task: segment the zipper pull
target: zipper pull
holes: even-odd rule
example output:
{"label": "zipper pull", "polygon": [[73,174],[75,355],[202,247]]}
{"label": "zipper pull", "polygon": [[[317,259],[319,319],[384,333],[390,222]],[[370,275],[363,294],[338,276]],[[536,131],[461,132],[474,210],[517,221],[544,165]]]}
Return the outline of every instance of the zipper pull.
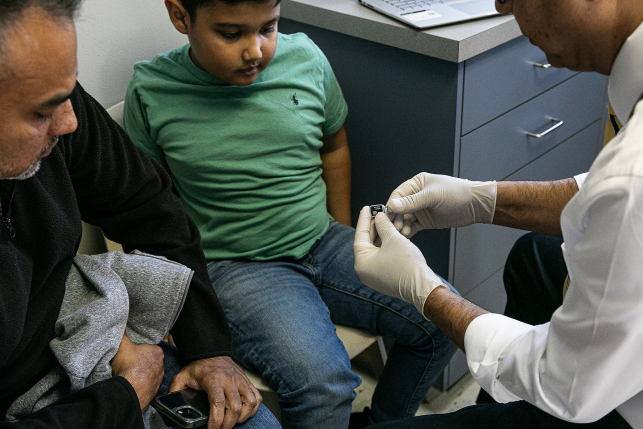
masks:
{"label": "zipper pull", "polygon": [[14,238],[16,234],[16,232],[12,225],[11,220],[8,218],[4,218],[0,220],[3,222],[9,232],[9,234],[10,238]]}

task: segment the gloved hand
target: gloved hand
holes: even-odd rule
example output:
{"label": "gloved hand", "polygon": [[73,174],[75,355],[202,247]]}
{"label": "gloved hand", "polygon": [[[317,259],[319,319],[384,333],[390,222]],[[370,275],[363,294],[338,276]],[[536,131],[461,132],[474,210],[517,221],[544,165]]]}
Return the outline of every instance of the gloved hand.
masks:
{"label": "gloved hand", "polygon": [[440,278],[429,268],[420,250],[408,239],[400,234],[387,216],[381,213],[376,216],[374,224],[381,242],[381,247],[376,247],[373,243],[371,237],[371,215],[368,207],[363,207],[357,225],[354,243],[355,263],[355,269],[362,283],[384,294],[401,299],[414,305],[420,313],[424,315],[424,304],[430,293],[437,287],[444,284]]}
{"label": "gloved hand", "polygon": [[476,223],[492,223],[495,210],[497,189],[496,181],[484,182],[472,181],[448,176],[426,173],[420,173],[402,184],[392,193],[387,204],[397,215],[394,220],[395,227],[401,231],[403,235],[410,238],[418,231],[425,229],[433,229],[459,227],[467,226]]}

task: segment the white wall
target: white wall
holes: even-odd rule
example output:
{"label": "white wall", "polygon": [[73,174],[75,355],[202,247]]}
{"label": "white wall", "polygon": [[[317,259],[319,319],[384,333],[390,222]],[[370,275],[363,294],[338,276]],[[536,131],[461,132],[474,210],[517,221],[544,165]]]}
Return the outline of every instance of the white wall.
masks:
{"label": "white wall", "polygon": [[[187,43],[187,38],[176,31],[170,22],[163,0],[84,0],[76,24],[78,39],[79,81],[87,91],[106,108],[124,99],[126,89],[133,72],[133,66],[135,62],[152,58],[158,54],[181,46]],[[93,254],[107,251],[101,229],[84,224],[84,233],[79,252]]]}
{"label": "white wall", "polygon": [[106,108],[122,100],[133,72],[132,68],[135,62],[153,58],[156,54],[174,49],[187,43],[187,38],[176,31],[170,21],[163,0],[84,0],[76,24],[78,39],[79,81],[87,91]]}

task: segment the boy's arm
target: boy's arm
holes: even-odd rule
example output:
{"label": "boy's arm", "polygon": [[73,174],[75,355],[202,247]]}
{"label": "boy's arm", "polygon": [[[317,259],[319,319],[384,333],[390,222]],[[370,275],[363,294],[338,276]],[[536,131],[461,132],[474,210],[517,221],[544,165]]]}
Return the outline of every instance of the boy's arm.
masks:
{"label": "boy's arm", "polygon": [[322,164],[322,176],[327,188],[327,208],[329,213],[338,222],[351,227],[350,197],[351,187],[351,161],[347,138],[344,125],[337,132],[322,137],[323,146],[320,152]]}

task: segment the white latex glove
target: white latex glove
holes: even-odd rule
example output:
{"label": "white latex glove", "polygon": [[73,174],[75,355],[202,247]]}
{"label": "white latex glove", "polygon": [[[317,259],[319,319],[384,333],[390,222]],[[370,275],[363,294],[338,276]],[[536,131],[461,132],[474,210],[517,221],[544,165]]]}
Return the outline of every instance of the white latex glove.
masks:
{"label": "white latex glove", "polygon": [[417,232],[424,229],[435,229],[467,226],[476,223],[492,223],[496,205],[497,186],[495,181],[485,182],[471,181],[449,176],[426,173],[420,173],[402,184],[392,193],[387,204],[397,215],[394,220],[395,227],[401,231],[403,235],[410,238]]}
{"label": "white latex glove", "polygon": [[357,225],[354,243],[355,263],[355,269],[362,283],[384,294],[398,298],[414,305],[420,313],[424,315],[424,305],[428,296],[435,288],[444,284],[440,278],[429,268],[420,250],[408,239],[399,233],[389,218],[385,214],[379,213],[375,219],[374,225],[381,240],[381,247],[376,247],[371,240],[371,215],[368,207],[363,207]]}

